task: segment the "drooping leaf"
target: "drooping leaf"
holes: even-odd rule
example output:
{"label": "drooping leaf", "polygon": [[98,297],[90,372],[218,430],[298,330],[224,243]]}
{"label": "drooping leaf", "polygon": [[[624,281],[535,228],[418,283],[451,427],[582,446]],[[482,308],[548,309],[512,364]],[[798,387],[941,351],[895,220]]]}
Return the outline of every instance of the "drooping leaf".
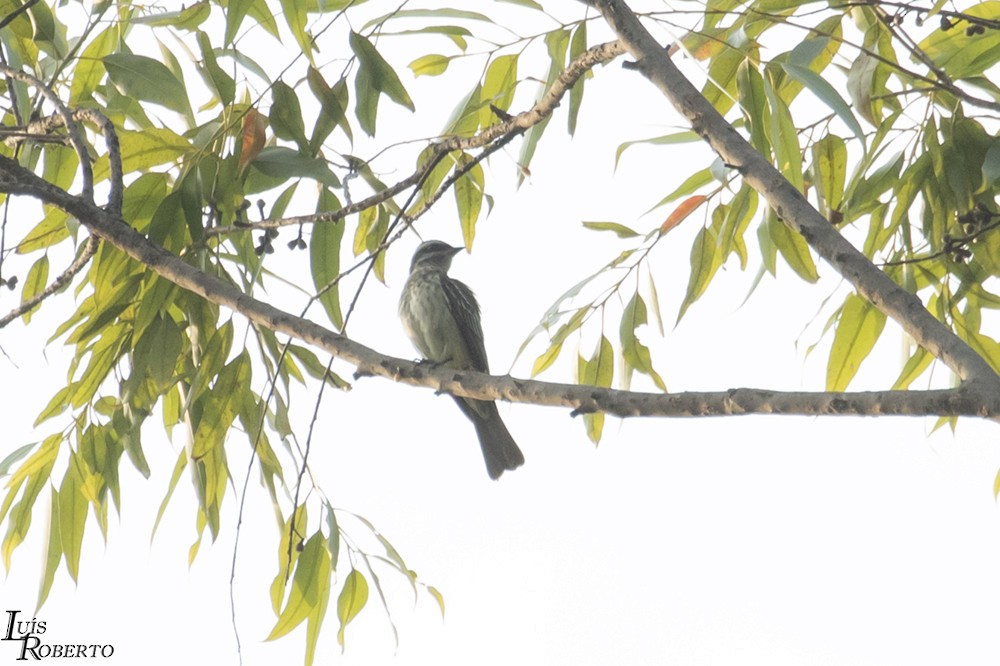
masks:
{"label": "drooping leaf", "polygon": [[854,377],[864,359],[870,354],[884,327],[886,316],[867,301],[856,295],[852,294],[846,298],[838,320],[827,368],[826,391],[844,391]]}

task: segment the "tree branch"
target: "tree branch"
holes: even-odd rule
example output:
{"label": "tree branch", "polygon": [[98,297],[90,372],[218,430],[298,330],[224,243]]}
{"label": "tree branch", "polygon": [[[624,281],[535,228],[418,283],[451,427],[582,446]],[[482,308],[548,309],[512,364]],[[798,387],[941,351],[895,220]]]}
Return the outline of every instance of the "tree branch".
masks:
{"label": "tree branch", "polygon": [[669,416],[676,417],[761,414],[836,415],[920,415],[1000,417],[1000,391],[982,390],[980,384],[971,382],[952,390],[812,393],[738,389],[709,393],[644,393],[494,376],[419,363],[383,355],[346,337],[249,296],[227,282],[203,272],[145,238],[121,219],[82,197],[73,196],[43,180],[6,156],[0,156],[0,192],[30,196],[71,213],[96,236],[105,240],[162,277],[210,301],[240,313],[254,323],[298,339],[356,366],[358,375],[380,376],[404,384],[434,388],[437,392],[480,399],[502,400],[571,408],[574,414],[602,412],[618,416]]}
{"label": "tree branch", "polygon": [[264,229],[271,229],[302,224],[334,222],[381,203],[419,183],[437,162],[440,155],[459,150],[474,150],[491,144],[503,137],[524,132],[550,116],[559,105],[563,97],[581,76],[598,64],[606,62],[624,53],[625,49],[620,41],[612,41],[591,47],[572,60],[552,85],[532,108],[485,129],[471,137],[449,137],[433,144],[433,150],[424,164],[413,173],[395,184],[360,201],[331,212],[279,218],[239,225],[222,226],[204,230],[207,237]]}
{"label": "tree branch", "polygon": [[650,34],[623,0],[586,0],[598,10],[638,62],[636,68],[665,95],[677,111],[688,120],[692,127],[719,155],[725,163],[737,169],[748,184],[759,192],[785,223],[800,233],[811,247],[878,309],[901,325],[914,340],[947,365],[964,381],[981,382],[1000,393],[1000,379],[985,360],[926,310],[919,298],[900,287],[843,237],[770,162],[754,149],[716,110],[676,67],[666,51]]}
{"label": "tree branch", "polygon": [[10,323],[31,310],[48,297],[56,293],[66,286],[76,274],[86,266],[97,251],[99,244],[96,236],[90,236],[82,251],[66,270],[53,280],[45,289],[12,310],[6,315],[0,318],[0,330]]}

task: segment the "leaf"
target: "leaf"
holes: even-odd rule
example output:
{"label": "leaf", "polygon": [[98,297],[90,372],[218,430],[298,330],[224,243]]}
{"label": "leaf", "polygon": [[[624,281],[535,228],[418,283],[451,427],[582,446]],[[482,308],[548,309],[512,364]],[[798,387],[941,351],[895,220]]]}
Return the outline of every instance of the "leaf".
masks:
{"label": "leaf", "polygon": [[681,197],[689,194],[703,187],[714,180],[712,173],[710,168],[705,168],[689,176],[682,184],[652,207],[645,212],[647,214]]}
{"label": "leaf", "polygon": [[111,26],[100,32],[83,50],[73,71],[69,102],[70,106],[78,106],[81,102],[92,99],[93,93],[101,83],[106,70],[102,59],[112,52],[118,44],[119,26]]}
{"label": "leaf", "polygon": [[239,172],[243,172],[248,164],[252,163],[263,149],[266,142],[266,120],[255,108],[249,107],[242,119],[240,153],[238,164]]}
{"label": "leaf", "polygon": [[[339,285],[328,286],[340,276],[340,248],[345,226],[343,219],[333,222],[319,222],[313,225],[312,237],[310,243],[310,262],[313,282],[318,292],[318,298],[331,322],[339,331],[343,326],[343,319],[339,298]],[[327,190],[322,191],[317,213],[326,210],[335,210],[340,207],[334,196]]]}
{"label": "leaf", "polygon": [[624,309],[620,325],[620,338],[622,346],[622,353],[626,366],[625,385],[628,385],[627,375],[634,369],[650,377],[658,388],[662,391],[666,391],[665,383],[653,367],[649,349],[639,341],[635,334],[636,329],[647,324],[647,312],[645,302],[637,291]]}
{"label": "leaf", "polygon": [[209,17],[211,10],[208,0],[201,0],[179,10],[154,13],[143,16],[136,16],[131,19],[133,23],[155,27],[172,27],[183,30],[193,31]]}
{"label": "leaf", "polygon": [[773,245],[781,254],[788,264],[800,277],[808,282],[813,283],[819,279],[818,273],[808,245],[804,238],[797,232],[791,229],[774,214],[773,210],[769,210],[766,225],[766,232]]}
{"label": "leaf", "polygon": [[764,81],[764,90],[770,109],[770,123],[768,127],[769,137],[773,149],[777,168],[800,192],[804,191],[804,182],[802,170],[802,153],[800,148],[797,129],[786,104],[776,92],[775,83],[776,72],[768,67]]}
{"label": "leaf", "polygon": [[847,163],[847,150],[846,145],[840,137],[830,134],[813,144],[812,150],[813,154],[814,182],[823,213],[830,219],[832,212],[840,210],[843,198],[846,179]]}
{"label": "leaf", "polygon": [[353,134],[350,124],[347,119],[345,109],[347,102],[347,89],[345,81],[341,79],[335,86],[330,87],[317,68],[310,67],[307,73],[307,82],[312,93],[321,105],[320,113],[309,142],[310,154],[317,155],[323,143],[335,127],[339,126],[350,141],[353,141]]}
{"label": "leaf", "polygon": [[123,94],[134,99],[155,103],[177,112],[186,117],[192,116],[186,88],[163,63],[145,56],[123,53],[114,53],[104,56],[102,60],[110,79]]}
{"label": "leaf", "polygon": [[331,187],[340,187],[340,182],[336,175],[331,171],[327,162],[320,158],[312,157],[284,146],[269,146],[261,151],[252,164],[260,173],[283,182],[290,178],[309,178],[321,184]]}
{"label": "leaf", "polygon": [[[22,305],[26,303],[42,292],[46,288],[48,279],[49,265],[48,255],[44,254],[30,268],[24,282],[22,289],[21,301]],[[39,303],[33,308],[22,315],[25,325],[30,322],[31,314],[39,308],[41,304]]]}
{"label": "leaf", "polygon": [[301,152],[305,153],[309,152],[309,143],[306,137],[304,123],[298,98],[293,89],[282,81],[279,80],[272,85],[272,104],[269,116],[270,125],[276,136],[281,139],[294,141]]}
{"label": "leaf", "polygon": [[[582,103],[585,82],[588,77],[592,76],[592,72],[588,71],[575,82],[569,93],[568,132],[570,136],[574,135],[577,124],[577,120]],[[585,52],[587,47],[587,21],[581,21],[574,30],[571,36],[569,58],[573,60]]]}
{"label": "leaf", "polygon": [[706,200],[706,196],[702,195],[696,195],[690,197],[677,206],[674,210],[660,226],[659,230],[660,236],[664,235],[685,219]]}
{"label": "leaf", "polygon": [[800,82],[825,104],[834,111],[861,142],[863,147],[867,144],[864,132],[848,105],[832,85],[810,69],[786,63],[782,67],[791,77]]}
{"label": "leaf", "polygon": [[679,323],[690,305],[694,303],[704,292],[722,262],[721,254],[718,250],[717,238],[715,232],[710,227],[703,227],[696,236],[691,248],[690,257],[691,271],[685,296],[679,310],[676,322]]}
{"label": "leaf", "polygon": [[314,49],[313,39],[306,29],[307,16],[307,4],[298,0],[280,0],[283,15],[290,30],[300,47],[302,53],[312,62],[312,53]]}
{"label": "leaf", "polygon": [[621,239],[634,238],[640,236],[639,233],[624,225],[614,222],[585,222],[582,223],[585,228],[597,231],[611,231]]}
{"label": "leaf", "polygon": [[349,38],[350,47],[359,59],[359,70],[355,78],[356,102],[356,114],[363,130],[370,136],[374,136],[376,121],[377,109],[380,93],[384,93],[391,99],[411,111],[415,109],[412,101],[394,70],[366,37],[352,31]]}
{"label": "leaf", "polygon": [[480,110],[479,121],[479,126],[485,128],[495,123],[495,115],[489,105],[493,105],[505,111],[511,106],[517,82],[518,54],[510,54],[495,58],[488,67],[483,80],[480,98],[483,104]]}
{"label": "leaf", "polygon": [[[235,96],[235,81],[218,64],[214,50],[207,35],[199,30],[196,37],[201,51],[206,82],[211,86],[223,106],[228,106],[233,103]],[[207,1],[197,3],[205,7],[207,16],[209,7]]]}
{"label": "leaf", "polygon": [[237,33],[245,17],[257,0],[229,0],[225,8],[226,22],[224,45],[228,45],[234,42]]}
{"label": "leaf", "polygon": [[[427,586],[427,590],[432,596],[438,604],[441,614],[443,620],[445,613],[445,607],[443,595],[433,586]],[[998,472],[998,478],[1000,478],[1000,472]],[[996,496],[996,490],[995,493]]]}
{"label": "leaf", "polygon": [[306,619],[324,608],[323,597],[324,586],[328,591],[331,571],[329,555],[325,547],[325,540],[321,532],[317,531],[307,541],[297,559],[288,600],[266,640],[271,641],[286,635]]}
{"label": "leaf", "polygon": [[[593,355],[588,361],[580,357],[578,363],[578,376],[581,384],[605,387],[610,387],[613,379],[614,363],[614,349],[606,336],[602,335]],[[588,437],[596,444],[600,439],[602,433],[605,417],[603,413],[583,414],[584,422]]]}
{"label": "leaf", "polygon": [[633,146],[640,145],[673,145],[700,142],[701,138],[696,132],[689,130],[667,135],[646,139],[626,141],[617,147],[615,157],[615,170],[617,170],[620,160],[625,151]]}
{"label": "leaf", "polygon": [[845,301],[838,320],[827,368],[826,391],[844,391],[857,372],[862,362],[870,353],[884,328],[886,316],[867,301],[856,295],[850,293]]}
{"label": "leaf", "polygon": [[0,478],[8,475],[12,466],[31,452],[39,443],[36,442],[23,445],[10,453],[0,462]]}
{"label": "leaf", "polygon": [[874,102],[874,85],[876,72],[880,61],[868,53],[863,52],[858,54],[852,63],[848,73],[847,86],[847,91],[854,107],[862,117],[872,125],[877,127],[880,123],[879,105]]}
{"label": "leaf", "polygon": [[[484,194],[483,189],[485,185],[484,174],[481,164],[476,163],[454,183],[454,194],[464,241],[466,249],[471,250],[475,232],[475,226],[481,211]],[[467,167],[473,160],[473,157],[463,152],[458,158],[455,168],[456,173]]]}
{"label": "leaf", "polygon": [[416,77],[423,76],[438,76],[446,71],[451,60],[451,57],[438,54],[427,54],[412,61],[408,66]]}
{"label": "leaf", "polygon": [[917,346],[913,353],[904,365],[898,377],[892,386],[892,390],[906,390],[931,364],[934,360],[934,357],[922,347]]}
{"label": "leaf", "polygon": [[54,580],[55,573],[63,556],[60,534],[59,497],[56,487],[51,487],[50,502],[49,532],[47,539],[45,560],[43,573],[41,579],[36,611],[41,608],[47,598]]}
{"label": "leaf", "polygon": [[368,597],[368,585],[364,576],[356,569],[352,569],[345,580],[337,604],[337,613],[340,624],[337,636],[338,642],[343,649],[345,645],[345,628],[360,612],[366,604]]}
{"label": "leaf", "polygon": [[[141,171],[167,163],[177,162],[194,150],[194,146],[186,139],[168,129],[151,127],[140,131],[118,129],[123,169],[126,174],[137,171]],[[97,183],[109,176],[108,155],[102,155],[94,164],[94,179]]]}
{"label": "leaf", "polygon": [[[64,553],[67,569],[74,582],[78,582],[79,563],[88,507],[88,503],[81,491],[79,473],[75,470],[75,466],[72,462],[64,477],[59,492],[59,502],[60,538],[61,548]],[[74,454],[74,463],[79,464]]]}

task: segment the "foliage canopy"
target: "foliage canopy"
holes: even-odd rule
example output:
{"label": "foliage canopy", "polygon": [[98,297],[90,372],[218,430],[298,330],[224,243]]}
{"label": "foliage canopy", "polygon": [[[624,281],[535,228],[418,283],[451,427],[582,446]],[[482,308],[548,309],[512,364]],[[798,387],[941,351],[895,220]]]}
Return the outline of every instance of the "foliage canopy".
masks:
{"label": "foliage canopy", "polygon": [[[180,8],[102,0],[6,3],[0,29],[4,77],[2,275],[3,284],[20,290],[21,304],[0,322],[30,321],[40,307],[74,308],[49,339],[74,349],[65,384],[38,413],[39,440],[16,448],[0,464],[7,481],[0,517],[8,526],[0,548],[6,566],[27,536],[43,493],[51,496],[51,519],[39,603],[44,603],[61,562],[76,580],[85,529],[94,523],[107,539],[109,510],[121,507],[120,476],[128,465],[149,476],[142,440],[158,414],[167,433],[181,427],[190,443],[177,459],[154,529],[182,476],[192,477],[198,502],[193,560],[204,535],[219,536],[222,504],[235,499],[226,447],[251,446],[283,537],[277,548],[280,566],[270,587],[275,639],[307,621],[307,664],[312,662],[319,630],[334,594],[341,646],[348,623],[366,606],[371,586],[385,603],[372,562],[395,571],[444,606],[440,593],[418,580],[389,541],[364,519],[338,509],[299,472],[308,466],[307,427],[288,418],[292,384],[341,389],[347,386],[313,342],[241,316],[214,295],[219,281],[252,301],[270,285],[288,279],[344,335],[369,276],[381,280],[393,243],[435,206],[453,206],[467,248],[493,204],[487,157],[509,144],[518,151],[516,179],[525,179],[554,117],[575,133],[588,78],[636,74],[605,66],[632,48],[609,33],[603,13],[617,2],[539,4],[531,0],[485,3],[476,10],[350,1],[203,0]],[[697,83],[704,98],[838,230],[995,371],[1000,370],[1000,343],[983,330],[984,314],[1000,306],[994,278],[1000,274],[1000,139],[996,137],[1000,90],[991,79],[1000,56],[1000,3],[809,2],[716,0],[636,7],[642,20]],[[655,249],[679,223],[701,224],[691,248],[689,282],[676,319],[684,318],[726,262],[757,271],[753,285],[784,265],[806,282],[818,280],[816,249],[740,170],[720,157],[650,198],[662,222],[586,222],[582,233],[613,234],[631,244],[592,276],[574,276],[532,333],[548,343],[533,365],[533,376],[545,372],[582,332],[597,339],[591,354],[577,354],[579,384],[628,387],[635,372],[663,393],[668,379],[635,331],[651,323],[664,330],[655,283]],[[875,300],[850,292],[828,312],[832,341],[825,390],[844,392],[884,331],[887,314]],[[445,76],[454,110],[436,138],[387,134],[386,114],[424,113],[414,89]],[[177,279],[171,264],[140,260],[94,223],[91,197],[107,199],[103,210],[207,280],[200,293]],[[621,142],[615,161],[640,143],[660,150],[714,136],[693,117],[696,130]],[[900,391],[927,377],[936,353],[917,345],[890,387]],[[299,275],[276,273],[271,255],[300,252],[308,259]],[[377,546],[369,553],[344,536],[345,517],[368,533]],[[599,440],[605,413],[582,409],[588,437]],[[15,194],[40,200],[30,215],[8,216]],[[285,226],[296,230],[294,239],[275,245]]]}

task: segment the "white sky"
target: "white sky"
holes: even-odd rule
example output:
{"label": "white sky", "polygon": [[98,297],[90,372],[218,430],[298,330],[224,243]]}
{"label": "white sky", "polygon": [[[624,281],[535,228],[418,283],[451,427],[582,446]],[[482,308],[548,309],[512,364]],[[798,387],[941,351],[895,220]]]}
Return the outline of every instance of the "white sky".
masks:
{"label": "white sky", "polygon": [[[417,596],[388,570],[381,576],[400,638],[398,650],[373,588],[368,608],[348,627],[346,654],[338,656],[334,600],[325,623],[316,663],[394,664],[881,664],[995,663],[1000,611],[1000,519],[991,486],[1000,462],[994,425],[963,421],[956,437],[945,431],[928,436],[933,420],[765,418],[609,421],[597,450],[565,410],[506,404],[500,409],[528,462],[496,483],[488,480],[471,427],[446,396],[365,378],[348,395],[326,393],[311,456],[312,473],[335,505],[370,518],[424,581],[445,594],[445,620],[428,594]],[[478,228],[475,252],[457,257],[452,273],[474,287],[483,306],[488,349],[495,372],[504,372],[521,342],[556,296],[626,246],[609,235],[581,230],[581,220],[614,220],[646,230],[659,222],[666,211],[637,218],[708,157],[700,146],[670,154],[635,147],[612,175],[613,149],[624,140],[669,132],[677,117],[639,75],[612,65],[589,82],[576,142],[559,137],[565,116],[557,115],[532,167],[532,179],[516,192],[497,180],[489,186],[497,207]],[[154,473],[148,482],[127,470],[122,479],[123,513],[112,519],[107,548],[89,522],[78,588],[61,569],[49,601],[38,613],[50,642],[114,644],[118,663],[175,664],[179,662],[236,664],[228,586],[237,502],[228,495],[219,542],[205,544],[190,570],[185,557],[194,536],[194,495],[187,480],[180,483],[153,545],[149,531],[182,443],[150,436],[144,446]],[[784,265],[740,308],[753,273],[741,274],[732,262],[676,329],[669,330],[687,283],[688,247],[702,219],[692,215],[652,256],[668,334],[644,336],[670,390],[720,390],[737,386],[821,390],[829,341],[804,358],[829,313],[825,312],[795,341],[840,281],[826,269],[819,285],[803,285]],[[261,642],[274,624],[266,589],[277,570],[275,521],[254,470],[244,516],[235,587],[244,664],[302,663],[304,627],[274,643]],[[34,432],[30,424],[64,376],[61,345],[43,346],[44,334],[15,325],[4,330],[0,411],[6,427],[0,454],[50,432]],[[414,356],[394,315],[396,302],[416,239],[410,237],[387,261],[387,288],[372,284],[351,326],[351,336],[387,354]],[[4,605],[31,618],[37,596],[45,524],[39,515],[0,589]],[[902,358],[900,337],[890,329],[852,389],[890,386]],[[458,243],[461,235],[447,202],[420,226],[423,236]],[[236,486],[241,489],[248,447],[239,438],[228,447]],[[68,294],[37,315],[37,324],[57,322],[70,311]],[[294,416],[302,434],[313,406],[310,395],[301,394]],[[419,109],[435,93],[404,77]],[[493,168],[511,173],[516,152],[494,158]],[[14,662],[14,646],[0,642],[0,663]],[[567,381],[571,358],[546,377]],[[410,122],[384,101],[379,116]],[[526,377],[533,354],[517,363],[512,374]],[[0,301],[5,309],[17,301],[13,292]]]}

